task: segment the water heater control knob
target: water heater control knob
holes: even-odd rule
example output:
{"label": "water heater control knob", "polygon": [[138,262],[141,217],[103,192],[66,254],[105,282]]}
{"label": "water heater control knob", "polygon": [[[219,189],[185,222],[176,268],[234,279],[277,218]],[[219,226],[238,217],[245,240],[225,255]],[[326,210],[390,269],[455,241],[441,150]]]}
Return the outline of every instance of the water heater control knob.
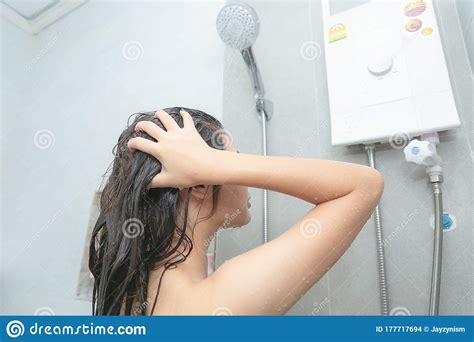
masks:
{"label": "water heater control knob", "polygon": [[372,57],[371,56],[367,65],[367,68],[369,72],[376,76],[380,76],[385,74],[389,72],[391,69],[393,65],[393,60],[392,56],[386,54],[382,54],[378,53],[380,54],[374,54]]}
{"label": "water heater control knob", "polygon": [[414,139],[404,148],[405,159],[409,162],[413,162],[420,165],[432,166],[441,163],[441,158],[437,154],[435,144],[429,141]]}

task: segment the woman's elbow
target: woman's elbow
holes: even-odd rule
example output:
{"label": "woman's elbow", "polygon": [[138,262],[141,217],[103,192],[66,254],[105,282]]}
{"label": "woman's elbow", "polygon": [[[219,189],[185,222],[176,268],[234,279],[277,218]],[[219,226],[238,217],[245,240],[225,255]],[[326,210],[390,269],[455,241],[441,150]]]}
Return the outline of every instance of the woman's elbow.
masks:
{"label": "woman's elbow", "polygon": [[371,171],[369,178],[369,187],[372,193],[375,197],[376,198],[376,202],[378,203],[383,193],[384,187],[384,178],[381,172],[377,170],[372,168]]}
{"label": "woman's elbow", "polygon": [[373,168],[367,166],[364,172],[363,181],[360,183],[362,192],[368,201],[372,202],[375,207],[378,203],[383,193],[384,187],[384,178],[381,172]]}

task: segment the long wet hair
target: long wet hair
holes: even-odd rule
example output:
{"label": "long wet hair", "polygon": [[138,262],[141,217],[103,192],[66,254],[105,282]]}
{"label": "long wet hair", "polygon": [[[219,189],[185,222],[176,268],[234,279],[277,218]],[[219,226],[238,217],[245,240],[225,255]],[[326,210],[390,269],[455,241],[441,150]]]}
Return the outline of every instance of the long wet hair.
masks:
{"label": "long wet hair", "polygon": [[[128,140],[138,136],[157,141],[144,132],[135,132],[135,124],[140,121],[151,121],[166,131],[160,120],[154,116],[154,112],[139,112],[129,118],[127,127],[120,136],[118,142],[113,149],[114,161],[105,176],[107,180],[102,192],[99,205],[100,215],[91,235],[89,254],[89,267],[94,279],[92,306],[92,315],[145,315],[148,304],[148,284],[150,272],[164,265],[162,276],[167,269],[174,268],[185,260],[193,248],[192,240],[186,233],[189,202],[192,188],[187,188],[184,204],[184,223],[182,228],[177,225],[179,188],[147,188],[151,181],[161,170],[161,163],[155,157],[140,151],[131,152],[127,147]],[[178,110],[184,109],[192,116],[196,129],[209,146],[219,149],[224,149],[219,143],[220,139],[217,135],[224,129],[222,125],[215,117],[198,110],[179,107],[163,109],[172,116],[179,126],[183,128],[183,119]],[[211,214],[202,220],[209,218],[215,211],[220,185],[212,185],[213,207]],[[161,282],[161,277],[151,312],[153,313]]]}

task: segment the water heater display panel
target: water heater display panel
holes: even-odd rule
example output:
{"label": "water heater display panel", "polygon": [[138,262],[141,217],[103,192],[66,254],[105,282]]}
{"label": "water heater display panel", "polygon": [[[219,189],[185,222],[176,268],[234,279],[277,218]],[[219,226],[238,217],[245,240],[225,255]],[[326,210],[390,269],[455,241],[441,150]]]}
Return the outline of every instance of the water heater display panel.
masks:
{"label": "water heater display panel", "polygon": [[327,0],[323,4],[325,35],[325,48],[331,118],[332,145],[341,145],[388,141],[401,132],[412,137],[424,133],[444,130],[459,127],[459,120],[455,105],[437,24],[431,1],[371,1],[332,15]]}

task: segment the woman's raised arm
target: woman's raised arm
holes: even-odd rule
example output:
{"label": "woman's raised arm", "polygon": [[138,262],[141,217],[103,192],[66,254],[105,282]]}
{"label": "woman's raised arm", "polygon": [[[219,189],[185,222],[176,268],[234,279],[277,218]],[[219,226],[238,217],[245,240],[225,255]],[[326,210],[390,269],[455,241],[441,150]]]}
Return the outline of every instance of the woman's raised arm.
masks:
{"label": "woman's raised arm", "polygon": [[273,240],[227,261],[212,274],[198,285],[206,295],[202,298],[207,302],[209,314],[217,307],[224,307],[235,315],[281,315],[291,308],[336,262],[347,249],[371,215],[381,196],[383,189],[383,178],[379,172],[366,166],[336,161],[272,156],[262,156],[222,151],[216,151],[216,172],[213,172],[213,179],[205,179],[204,183],[235,184],[268,189],[297,197],[316,205],[282,234]]}
{"label": "woman's raised arm", "polygon": [[366,222],[380,199],[383,189],[383,177],[378,171],[366,166],[336,161],[275,156],[261,156],[213,149],[204,142],[196,130],[188,113],[181,112],[185,125],[181,129],[166,112],[158,111],[157,115],[166,127],[167,132],[150,122],[140,122],[135,128],[144,130],[159,142],[155,142],[142,138],[132,138],[128,147],[152,154],[162,162],[164,168],[154,179],[151,186],[156,187],[162,186],[187,187],[199,184],[232,184],[267,189],[287,194],[316,205],[277,238],[227,261],[207,278],[197,283],[189,301],[183,298],[188,314],[212,314],[216,308],[223,307],[235,315],[283,315],[310,289],[345,252]]}

